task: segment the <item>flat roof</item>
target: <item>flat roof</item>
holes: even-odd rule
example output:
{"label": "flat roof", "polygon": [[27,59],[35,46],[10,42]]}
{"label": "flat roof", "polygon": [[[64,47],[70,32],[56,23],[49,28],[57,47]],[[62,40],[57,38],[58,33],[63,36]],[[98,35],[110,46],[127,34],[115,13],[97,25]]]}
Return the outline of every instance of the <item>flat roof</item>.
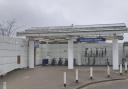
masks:
{"label": "flat roof", "polygon": [[89,36],[113,36],[113,34],[116,34],[117,36],[121,36],[125,33],[127,33],[127,28],[125,23],[116,23],[114,24],[103,24],[87,25],[79,25],[63,26],[57,26],[41,27],[34,27],[24,30],[26,31],[21,32],[17,32],[17,36],[21,36],[34,37],[60,37],[75,36],[80,36],[84,37]]}

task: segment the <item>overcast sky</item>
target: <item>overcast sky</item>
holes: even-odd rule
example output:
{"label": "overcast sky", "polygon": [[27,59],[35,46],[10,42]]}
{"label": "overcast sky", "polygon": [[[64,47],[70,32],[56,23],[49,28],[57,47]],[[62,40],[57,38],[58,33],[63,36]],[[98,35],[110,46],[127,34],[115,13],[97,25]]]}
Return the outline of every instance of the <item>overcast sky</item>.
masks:
{"label": "overcast sky", "polygon": [[15,18],[18,25],[23,25],[26,27],[48,26],[69,25],[73,24],[78,25],[97,24],[116,23],[123,23],[121,22],[128,24],[128,0],[0,0],[0,22],[3,21],[9,20]]}
{"label": "overcast sky", "polygon": [[90,24],[94,24],[113,23],[118,23],[123,22],[128,23],[128,0],[0,0],[0,20],[10,19],[14,18],[16,19],[18,24],[23,24],[29,26],[42,26],[61,25],[65,25],[78,24],[78,25],[85,24],[83,25]]}

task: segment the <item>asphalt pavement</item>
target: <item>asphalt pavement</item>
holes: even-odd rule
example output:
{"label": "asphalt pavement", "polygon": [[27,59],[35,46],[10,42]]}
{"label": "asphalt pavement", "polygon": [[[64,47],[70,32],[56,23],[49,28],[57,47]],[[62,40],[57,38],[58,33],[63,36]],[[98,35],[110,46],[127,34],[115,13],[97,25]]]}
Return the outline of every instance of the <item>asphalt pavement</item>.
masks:
{"label": "asphalt pavement", "polygon": [[81,89],[128,89],[128,80],[119,80],[117,81],[112,81],[99,83],[93,84],[87,87]]}
{"label": "asphalt pavement", "polygon": [[[103,80],[109,80],[119,78],[127,78],[127,74],[119,75],[119,71],[112,71],[111,67],[110,70],[111,70],[111,74],[110,78],[107,78],[107,72],[106,74],[107,67],[93,67],[93,80],[90,80],[89,75],[89,71],[90,67],[85,66],[81,67],[74,67],[76,68],[72,70],[68,70],[67,67],[68,66],[39,66],[32,69],[21,69],[13,71],[9,73],[4,77],[0,79],[0,88],[4,81],[7,85],[7,89],[75,89],[88,83],[95,82]],[[75,83],[75,69],[79,69],[79,83]],[[64,87],[63,78],[63,73],[66,72],[67,74],[67,84],[66,88]],[[128,82],[125,83],[127,86]],[[99,89],[101,88],[96,88]],[[116,88],[111,88],[114,89]],[[2,89],[1,87],[0,89]],[[106,89],[108,89],[107,87]],[[111,89],[110,87],[109,89]],[[117,87],[116,89],[118,89]]]}

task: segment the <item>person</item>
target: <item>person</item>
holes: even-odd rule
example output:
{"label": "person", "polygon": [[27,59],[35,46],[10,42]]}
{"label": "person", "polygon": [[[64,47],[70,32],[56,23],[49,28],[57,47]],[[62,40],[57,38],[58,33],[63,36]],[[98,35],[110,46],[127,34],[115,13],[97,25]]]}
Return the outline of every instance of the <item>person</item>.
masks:
{"label": "person", "polygon": [[76,59],[74,57],[74,66],[78,65],[76,63]]}
{"label": "person", "polygon": [[51,64],[52,65],[54,66],[56,64],[56,60],[57,59],[53,58]]}
{"label": "person", "polygon": [[63,61],[62,63],[62,58],[59,58],[58,65],[62,65]]}
{"label": "person", "polygon": [[95,56],[93,59],[93,65],[95,65]]}
{"label": "person", "polygon": [[107,59],[107,64],[109,67],[110,64],[108,58]]}
{"label": "person", "polygon": [[126,59],[124,58],[122,58],[122,66],[124,66],[126,61]]}
{"label": "person", "polygon": [[65,62],[64,65],[67,66],[68,66],[68,60],[69,59],[65,58]]}
{"label": "person", "polygon": [[88,56],[88,65],[90,65],[90,58]]}

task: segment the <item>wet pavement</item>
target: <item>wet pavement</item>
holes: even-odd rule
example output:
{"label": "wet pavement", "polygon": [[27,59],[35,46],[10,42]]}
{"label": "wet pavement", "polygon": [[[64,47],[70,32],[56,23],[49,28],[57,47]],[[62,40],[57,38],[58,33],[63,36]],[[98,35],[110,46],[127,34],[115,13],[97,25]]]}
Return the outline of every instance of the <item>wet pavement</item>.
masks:
{"label": "wet pavement", "polygon": [[[3,81],[7,82],[7,89],[75,89],[78,87],[88,83],[93,82],[104,80],[109,80],[119,78],[127,78],[127,74],[120,76],[118,71],[111,72],[111,77],[109,78],[107,78],[106,67],[95,67],[93,68],[94,72],[94,79],[92,80],[89,79],[89,68],[91,68],[86,66],[82,67],[74,67],[76,68],[72,70],[68,70],[66,66],[39,66],[33,69],[24,69],[16,70],[7,74],[4,78],[0,80],[1,82],[0,86],[2,84],[2,80]],[[65,88],[63,82],[63,74],[66,70],[67,74],[67,87]],[[75,69],[79,69],[79,83],[75,83]],[[1,87],[0,89],[2,89]],[[97,89],[99,89],[98,87]]]}
{"label": "wet pavement", "polygon": [[84,89],[128,89],[128,80],[119,80],[117,81],[112,81],[100,83],[91,85],[85,88],[81,88]]}

